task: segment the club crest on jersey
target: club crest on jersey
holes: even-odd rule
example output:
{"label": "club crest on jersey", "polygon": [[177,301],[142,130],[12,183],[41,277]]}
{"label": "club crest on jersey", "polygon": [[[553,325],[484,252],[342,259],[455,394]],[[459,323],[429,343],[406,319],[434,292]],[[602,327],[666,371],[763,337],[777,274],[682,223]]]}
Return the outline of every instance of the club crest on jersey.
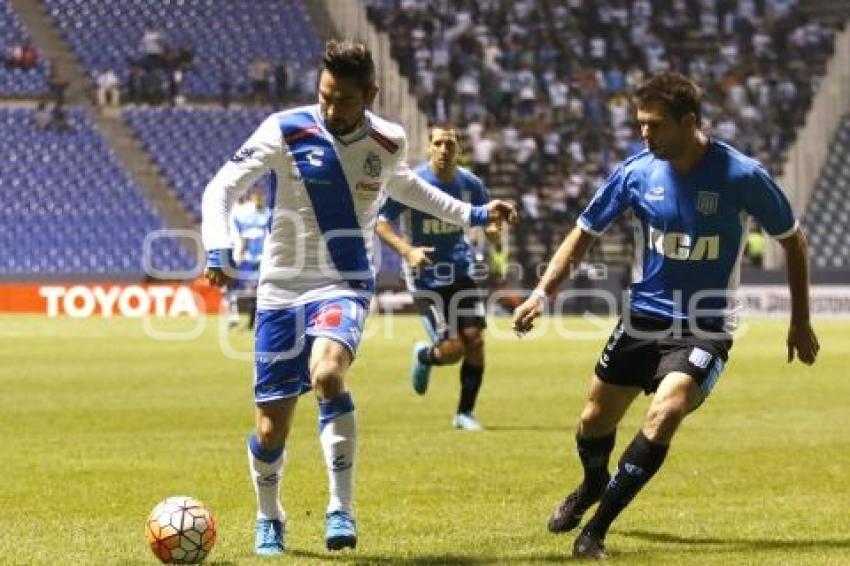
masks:
{"label": "club crest on jersey", "polygon": [[708,215],[715,214],[717,211],[719,200],[719,193],[708,191],[697,191],[697,200],[696,207],[699,212],[704,215]]}
{"label": "club crest on jersey", "polygon": [[665,190],[663,186],[656,186],[648,191],[645,196],[646,200],[651,201],[660,201],[664,200]]}
{"label": "club crest on jersey", "polygon": [[370,151],[365,160],[363,166],[363,171],[365,175],[376,178],[380,176],[382,169],[381,161],[377,154]]}

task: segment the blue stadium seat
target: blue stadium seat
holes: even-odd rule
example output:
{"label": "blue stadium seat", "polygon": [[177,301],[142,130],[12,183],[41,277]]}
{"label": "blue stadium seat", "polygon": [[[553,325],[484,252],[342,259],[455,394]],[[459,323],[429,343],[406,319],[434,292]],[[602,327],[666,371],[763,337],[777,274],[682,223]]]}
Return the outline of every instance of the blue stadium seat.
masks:
{"label": "blue stadium seat", "polygon": [[[62,133],[36,127],[34,110],[25,108],[0,108],[0,155],[5,156],[0,183],[0,242],[5,244],[0,270],[5,273],[71,274],[89,272],[140,274],[144,238],[150,231],[162,228],[163,224],[145,199],[140,189],[123,169],[81,108],[68,108],[69,121],[73,126],[71,131]],[[161,264],[185,270],[192,269],[193,262],[179,244],[168,240],[154,256]]]}

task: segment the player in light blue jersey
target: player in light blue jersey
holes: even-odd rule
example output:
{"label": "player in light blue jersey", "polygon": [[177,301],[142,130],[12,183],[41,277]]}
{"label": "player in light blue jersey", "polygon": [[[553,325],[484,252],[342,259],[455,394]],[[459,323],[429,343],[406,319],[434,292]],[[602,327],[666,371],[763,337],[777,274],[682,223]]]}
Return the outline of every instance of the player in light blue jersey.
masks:
{"label": "player in light blue jersey", "polygon": [[[445,222],[429,214],[410,208],[390,198],[381,210],[376,230],[381,239],[404,259],[405,278],[431,342],[418,342],[414,345],[411,378],[414,390],[421,395],[427,391],[432,366],[448,365],[463,360],[460,370],[461,391],[457,411],[453,419],[453,426],[458,429],[476,431],[482,428],[473,413],[484,373],[484,342],[483,333],[486,323],[482,294],[472,277],[473,263],[472,250],[461,226]],[[469,200],[474,206],[489,202],[489,193],[480,179],[466,169],[457,166],[459,143],[455,127],[441,123],[430,130],[429,160],[414,171],[422,178],[455,198]],[[391,223],[403,218],[409,241],[400,236]]]}
{"label": "player in light blue jersey", "polygon": [[[250,193],[249,201],[244,206],[233,212],[233,223],[236,234],[234,245],[234,260],[239,268],[235,295],[247,294],[248,300],[249,321],[246,328],[253,329],[256,317],[256,291],[265,238],[268,231],[271,219],[271,213],[267,205],[264,189],[256,189]],[[231,303],[235,304],[238,300],[234,296]]]}
{"label": "player in light blue jersey", "polygon": [[[603,184],[555,254],[533,293],[514,313],[514,329],[520,333],[527,332],[573,266],[578,264],[596,237],[619,215],[630,209],[635,219],[636,276],[630,288],[629,306],[608,341],[597,364],[576,437],[578,453],[584,469],[584,481],[558,505],[547,525],[556,534],[578,527],[585,512],[598,501],[600,506],[573,543],[575,557],[605,559],[604,539],[611,523],[661,466],[675,432],[687,414],[699,407],[710,393],[727,363],[735,314],[734,292],[747,231],[747,217],[753,217],[784,247],[793,309],[787,339],[789,363],[795,356],[806,365],[814,363],[819,346],[809,318],[808,259],[806,241],[785,195],[759,163],[721,142],[710,139],[700,130],[700,91],[694,83],[678,73],[666,73],[652,78],[636,90],[637,118],[647,150],[623,162]],[[623,453],[613,477],[609,476],[608,463],[619,421],[640,391],[654,394],[641,429]]]}
{"label": "player in light blue jersey", "polygon": [[503,220],[516,221],[513,205],[496,200],[477,207],[453,198],[417,177],[406,164],[406,136],[403,128],[366,110],[377,95],[374,61],[364,44],[330,41],[325,48],[318,87],[319,103],[271,114],[210,182],[204,191],[202,235],[208,258],[206,276],[213,285],[228,284],[237,273],[232,267],[232,245],[227,217],[235,199],[268,173],[272,216],[265,240],[257,296],[254,387],[255,429],[248,439],[248,460],[258,504],[254,551],[261,556],[284,553],[286,516],[279,494],[286,456],[284,449],[300,395],[315,390],[319,406],[319,438],[327,470],[329,498],[325,513],[325,544],[332,551],[357,545],[353,498],[357,430],[354,403],[345,378],[359,345],[375,281],[371,247],[377,214],[387,195],[459,225],[499,225]]}

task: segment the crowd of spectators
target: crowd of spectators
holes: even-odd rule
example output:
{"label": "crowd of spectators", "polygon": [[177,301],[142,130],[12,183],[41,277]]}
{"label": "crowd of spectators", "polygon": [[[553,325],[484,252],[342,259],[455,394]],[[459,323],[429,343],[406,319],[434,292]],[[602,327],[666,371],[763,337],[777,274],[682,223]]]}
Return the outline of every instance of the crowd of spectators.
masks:
{"label": "crowd of spectators", "polygon": [[[393,53],[428,116],[436,121],[450,120],[466,129],[472,167],[496,188],[506,182],[528,218],[539,218],[543,225],[532,226],[546,251],[551,250],[553,232],[558,235],[615,163],[641,149],[630,92],[650,74],[673,69],[695,78],[704,90],[703,125],[713,137],[724,140],[761,160],[775,174],[780,172],[784,152],[803,119],[832,46],[834,30],[808,19],[791,0],[366,0],[369,17],[376,26],[389,34]],[[509,177],[493,174],[508,162],[514,171]],[[526,234],[519,233],[518,244],[522,250]]]}

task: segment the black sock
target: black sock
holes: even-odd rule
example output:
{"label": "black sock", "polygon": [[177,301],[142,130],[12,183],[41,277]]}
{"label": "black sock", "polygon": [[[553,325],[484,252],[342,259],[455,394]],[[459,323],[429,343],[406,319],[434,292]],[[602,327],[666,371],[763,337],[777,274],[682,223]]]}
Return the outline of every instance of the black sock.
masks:
{"label": "black sock", "polygon": [[579,489],[579,495],[585,501],[580,501],[579,507],[585,509],[595,502],[604,491],[610,479],[610,475],[608,471],[609,458],[615,444],[616,431],[601,437],[584,437],[577,433],[576,438],[577,450],[584,469],[584,480]]}
{"label": "black sock", "polygon": [[424,364],[428,365],[441,366],[446,364],[436,359],[436,348],[438,347],[432,345],[426,348],[419,349],[417,356],[419,361]]}
{"label": "black sock", "polygon": [[620,459],[617,470],[603,495],[596,513],[585,526],[585,531],[589,532],[600,539],[604,538],[610,525],[619,514],[631,501],[662,465],[668,451],[669,445],[658,444],[648,440],[642,431],[637,434]]}
{"label": "black sock", "polygon": [[478,367],[469,364],[464,360],[461,366],[460,371],[461,393],[458,408],[458,413],[472,413],[474,408],[483,377],[484,367]]}

